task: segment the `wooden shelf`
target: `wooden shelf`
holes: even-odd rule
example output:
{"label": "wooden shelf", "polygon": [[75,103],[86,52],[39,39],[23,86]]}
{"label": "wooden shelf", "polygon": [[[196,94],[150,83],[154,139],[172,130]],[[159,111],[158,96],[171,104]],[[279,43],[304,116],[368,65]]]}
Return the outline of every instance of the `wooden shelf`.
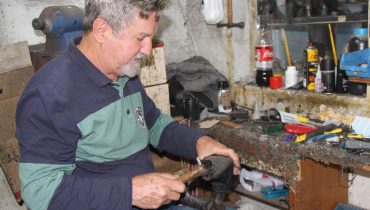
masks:
{"label": "wooden shelf", "polygon": [[[271,206],[280,209],[289,209],[289,205],[280,199],[284,199],[284,197],[281,197],[273,199],[266,199],[262,196],[260,192],[251,192],[246,190],[240,185],[238,185],[236,189],[233,191],[239,194],[260,202]],[[285,199],[288,200],[288,198]]]}
{"label": "wooden shelf", "polygon": [[355,77],[349,77],[349,81],[357,83],[363,83],[370,84],[370,78]]}
{"label": "wooden shelf", "polygon": [[368,20],[368,15],[366,14],[348,14],[350,15],[328,16],[307,17],[295,18],[279,18],[281,19],[271,16],[260,16],[260,19],[261,23],[266,24],[270,26],[284,26],[289,24],[290,25],[302,25],[307,24],[305,25],[315,24],[336,23],[346,23],[363,22],[367,22]]}

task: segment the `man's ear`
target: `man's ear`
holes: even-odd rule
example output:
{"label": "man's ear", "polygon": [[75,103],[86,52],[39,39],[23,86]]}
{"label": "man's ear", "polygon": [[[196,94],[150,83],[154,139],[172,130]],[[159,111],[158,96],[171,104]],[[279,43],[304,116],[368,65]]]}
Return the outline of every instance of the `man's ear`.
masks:
{"label": "man's ear", "polygon": [[102,43],[104,39],[105,39],[108,34],[109,30],[111,30],[110,26],[104,19],[98,18],[94,20],[93,25],[93,35],[97,42]]}

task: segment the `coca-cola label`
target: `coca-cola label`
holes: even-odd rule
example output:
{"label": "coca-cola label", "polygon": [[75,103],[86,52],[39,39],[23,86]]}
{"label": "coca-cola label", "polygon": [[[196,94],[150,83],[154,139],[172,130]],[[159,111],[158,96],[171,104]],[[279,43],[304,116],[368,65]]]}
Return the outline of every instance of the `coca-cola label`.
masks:
{"label": "coca-cola label", "polygon": [[256,46],[255,51],[256,51],[256,55],[255,57],[256,61],[272,61],[273,59],[273,47],[271,46]]}

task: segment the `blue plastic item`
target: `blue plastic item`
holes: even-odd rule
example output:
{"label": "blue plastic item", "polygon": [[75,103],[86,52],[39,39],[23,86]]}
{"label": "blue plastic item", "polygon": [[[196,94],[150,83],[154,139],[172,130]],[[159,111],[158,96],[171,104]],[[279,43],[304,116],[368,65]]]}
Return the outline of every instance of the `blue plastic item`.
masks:
{"label": "blue plastic item", "polygon": [[262,188],[261,193],[265,199],[271,199],[279,197],[288,196],[289,192],[288,188],[284,187],[279,188],[273,187],[267,187],[263,189]]}
{"label": "blue plastic item", "polygon": [[351,76],[360,77],[370,78],[370,71],[369,67],[370,67],[369,63],[370,49],[368,48],[366,49],[344,54],[343,53],[342,58],[340,64],[340,68],[347,71],[346,72],[347,76]]}
{"label": "blue plastic item", "polygon": [[355,28],[353,32],[354,35],[357,36],[367,36],[368,34],[368,28]]}
{"label": "blue plastic item", "polygon": [[349,204],[345,204],[339,203],[334,210],[365,210],[365,209]]}

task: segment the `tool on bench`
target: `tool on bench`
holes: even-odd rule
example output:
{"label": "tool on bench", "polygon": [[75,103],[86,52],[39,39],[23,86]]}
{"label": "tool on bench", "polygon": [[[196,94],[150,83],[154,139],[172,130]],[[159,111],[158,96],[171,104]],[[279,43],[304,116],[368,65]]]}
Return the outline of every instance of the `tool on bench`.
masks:
{"label": "tool on bench", "polygon": [[324,132],[331,131],[339,127],[334,124],[328,124],[328,125],[318,128],[317,129],[302,135],[296,137],[295,143],[298,143],[306,140],[319,135],[323,134]]}
{"label": "tool on bench", "polygon": [[282,123],[278,123],[277,125],[264,126],[262,129],[263,133],[268,134],[278,133],[283,131],[284,129],[284,127]]}
{"label": "tool on bench", "polygon": [[281,120],[283,123],[292,124],[299,124],[307,126],[315,127],[319,127],[323,125],[323,123],[322,121],[314,120],[299,115],[286,112],[280,111],[279,111],[281,119]]}
{"label": "tool on bench", "polygon": [[317,128],[309,126],[307,126],[299,124],[288,124],[284,125],[284,127],[285,131],[289,134],[297,134],[301,135],[317,129]]}
{"label": "tool on bench", "polygon": [[360,141],[361,140],[356,140],[348,139],[350,140],[346,140],[345,145],[344,149],[345,148],[348,149],[366,149],[370,150],[370,142]]}
{"label": "tool on bench", "polygon": [[49,56],[53,56],[58,54],[64,50],[72,43],[75,38],[82,36],[83,30],[83,24],[84,10],[76,6],[72,5],[66,5],[62,6],[51,6],[47,7],[43,10],[38,18],[33,19],[32,25],[35,30],[41,30],[46,36],[45,50],[44,54]]}
{"label": "tool on bench", "polygon": [[187,193],[186,192],[180,200],[180,203],[197,209],[204,210],[224,210],[225,208],[224,203],[225,193],[229,192],[236,187],[237,181],[238,181],[237,176],[233,176],[233,162],[230,158],[222,156],[209,156],[201,161],[201,165],[193,172],[189,172],[179,177],[177,180],[184,182],[197,177],[201,177],[205,180],[210,182],[213,191],[212,198],[208,201],[198,198]]}

